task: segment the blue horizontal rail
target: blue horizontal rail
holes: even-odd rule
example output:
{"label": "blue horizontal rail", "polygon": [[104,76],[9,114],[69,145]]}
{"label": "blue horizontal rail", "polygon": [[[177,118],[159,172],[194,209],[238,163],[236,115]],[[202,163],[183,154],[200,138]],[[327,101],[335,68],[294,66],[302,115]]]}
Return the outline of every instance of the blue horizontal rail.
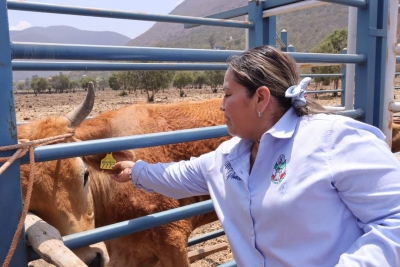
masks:
{"label": "blue horizontal rail", "polygon": [[43,71],[52,71],[56,70],[65,71],[76,71],[80,70],[91,71],[99,71],[116,70],[120,71],[137,70],[227,70],[227,64],[209,63],[211,64],[191,63],[121,63],[99,62],[51,62],[29,61],[12,61],[12,69],[15,71],[38,70]]}
{"label": "blue horizontal rail", "polygon": [[[221,125],[219,126],[214,126],[167,132],[155,133],[122,137],[118,137],[70,143],[65,143],[49,145],[34,148],[35,161],[38,162],[75,157],[126,150],[130,149],[150,147],[185,142],[228,136],[227,125]],[[350,110],[339,112],[341,114],[346,116],[358,118],[363,116],[364,112],[360,109],[355,110]],[[28,163],[30,158],[26,155],[21,158],[21,163]]]}
{"label": "blue horizontal rail", "polygon": [[336,4],[340,4],[348,6],[356,7],[359,8],[364,9],[368,7],[368,3],[367,0],[319,0],[322,2],[327,2]]}
{"label": "blue horizontal rail", "polygon": [[231,261],[225,263],[218,266],[219,267],[235,267],[237,266],[235,260],[231,260]]}
{"label": "blue horizontal rail", "polygon": [[287,54],[294,58],[298,63],[350,63],[361,64],[366,63],[367,59],[365,55],[349,54],[333,54],[311,53],[289,52],[287,52]]}
{"label": "blue horizontal rail", "polygon": [[177,208],[157,213],[126,221],[121,222],[87,231],[66,236],[63,237],[63,242],[68,248],[73,249],[85,246],[99,242],[119,237],[133,233],[145,230],[176,221],[197,215],[215,211],[211,200],[205,200],[207,201],[200,202]]}
{"label": "blue horizontal rail", "polygon": [[51,62],[29,61],[12,61],[12,68],[14,71],[33,70],[47,71],[64,70],[76,70],[94,71],[117,70],[121,71],[136,70],[227,70],[227,64],[214,63],[210,64],[191,63],[122,63],[100,62]]}
{"label": "blue horizontal rail", "polygon": [[306,93],[309,94],[315,94],[328,93],[341,92],[345,91],[342,89],[338,89],[336,90],[316,90],[310,91],[312,90],[308,91],[307,89]]}
{"label": "blue horizontal rail", "polygon": [[251,23],[246,21],[232,21],[220,19],[204,18],[174,15],[169,15],[153,14],[129,12],[117,10],[102,9],[89,7],[79,7],[63,5],[48,4],[44,3],[28,2],[7,1],[7,8],[10,10],[15,10],[36,12],[73,15],[97,17],[120,19],[138,20],[147,21],[178,23],[188,23],[213,26],[218,26],[242,28],[251,28],[255,26]]}
{"label": "blue horizontal rail", "polygon": [[[86,231],[65,236],[63,238],[64,245],[70,249],[74,249],[86,246],[111,239],[123,236],[156,227],[165,224],[191,217],[196,215],[203,214],[214,211],[214,208],[211,200],[208,200],[196,203],[173,209],[140,217],[135,219],[124,221],[110,225],[105,226]],[[30,252],[29,257],[35,257],[35,253]],[[33,260],[36,258],[32,258],[29,260]]]}
{"label": "blue horizontal rail", "polygon": [[[229,10],[214,14],[206,16],[204,17],[206,18],[225,19],[230,19],[236,17],[238,17],[249,14],[248,13],[248,6],[244,6],[240,7]],[[199,26],[201,25],[195,24],[184,24],[184,28],[187,29],[188,29]]]}
{"label": "blue horizontal rail", "polygon": [[[210,64],[192,63],[123,63],[101,62],[65,62],[43,61],[12,61],[12,69],[15,71],[25,71],[29,70],[46,71],[62,70],[66,71],[69,70],[74,71],[81,70],[96,71],[117,70],[121,71],[136,70],[227,70],[227,64],[215,63]],[[324,77],[343,77],[343,74],[330,74],[300,74],[300,77],[309,77],[313,78]],[[400,75],[398,72],[396,75]]]}
{"label": "blue horizontal rail", "polygon": [[180,61],[215,62],[226,62],[227,58],[232,55],[239,55],[244,51],[232,50],[189,49],[167,48],[135,47],[117,46],[72,45],[64,44],[47,44],[33,43],[15,42],[11,44],[11,48],[13,59],[40,59],[47,60],[72,60],[76,59],[83,60],[102,60],[125,61]]}
{"label": "blue horizontal rail", "polygon": [[[32,59],[71,60],[75,59],[86,60],[104,60],[127,61],[180,61],[215,62],[226,62],[227,58],[232,55],[240,55],[244,51],[233,50],[188,49],[168,48],[135,47],[113,46],[77,45],[55,44],[46,44],[32,43],[14,42],[11,45],[13,59]],[[288,54],[298,62],[305,63],[351,63],[362,64],[366,62],[366,56],[354,54],[332,54],[306,53],[288,52]]]}
{"label": "blue horizontal rail", "polygon": [[266,10],[275,8],[279,7],[296,3],[305,1],[303,0],[267,0],[269,1],[264,1],[260,2],[263,4],[263,10]]}
{"label": "blue horizontal rail", "polygon": [[[211,138],[227,136],[228,132],[225,124],[220,126],[214,126],[167,132],[138,135],[111,138],[70,143],[65,143],[49,145],[35,148],[34,150],[35,162],[42,162],[51,160],[67,158],[118,151],[130,149],[141,148],[184,142],[200,140]],[[28,155],[21,158],[21,163],[28,163],[29,161]]]}
{"label": "blue horizontal rail", "polygon": [[313,78],[326,77],[342,77],[345,75],[341,74],[300,74],[300,77],[309,77]]}
{"label": "blue horizontal rail", "polygon": [[355,110],[347,110],[336,112],[336,114],[337,114],[353,118],[354,119],[360,119],[364,117],[365,113],[362,109],[357,109]]}
{"label": "blue horizontal rail", "polygon": [[201,236],[190,239],[189,238],[188,245],[188,246],[192,246],[197,244],[214,238],[219,237],[225,234],[224,230],[223,229],[219,229],[221,230],[214,231],[207,234],[205,234]]}

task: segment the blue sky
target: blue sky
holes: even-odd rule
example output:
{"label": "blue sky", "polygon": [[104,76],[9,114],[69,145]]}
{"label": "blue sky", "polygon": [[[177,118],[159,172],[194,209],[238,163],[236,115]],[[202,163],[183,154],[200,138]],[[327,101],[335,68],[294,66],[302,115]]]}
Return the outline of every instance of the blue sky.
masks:
{"label": "blue sky", "polygon": [[[71,26],[83,30],[106,31],[114,31],[120,33],[129,37],[134,38],[149,29],[155,22],[126,20],[78,16],[30,12],[9,10],[8,15],[10,30],[20,30],[34,26],[40,26],[44,27],[58,25],[62,25]],[[88,7],[99,8],[156,14],[167,14],[184,0],[157,0],[153,1],[149,0],[87,0],[31,0],[35,2],[73,6]]]}

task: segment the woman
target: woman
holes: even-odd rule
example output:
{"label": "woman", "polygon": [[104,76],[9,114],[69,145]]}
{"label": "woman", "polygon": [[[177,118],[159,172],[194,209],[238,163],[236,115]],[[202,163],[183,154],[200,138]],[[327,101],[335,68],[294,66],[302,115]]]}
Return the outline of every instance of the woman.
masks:
{"label": "woman", "polygon": [[124,161],[116,163],[111,177],[120,182],[132,181],[136,186],[174,198],[182,198],[195,195],[210,194],[215,208],[230,243],[237,266],[392,266],[400,266],[400,165],[384,141],[385,137],[379,129],[343,116],[328,114],[316,103],[304,97],[304,92],[310,79],[306,78],[298,84],[299,75],[296,64],[290,57],[270,46],[262,46],[247,51],[228,60],[228,68],[224,80],[224,98],[220,109],[224,112],[229,133],[234,137],[220,145],[217,150],[188,161],[163,164],[148,164],[142,161],[135,162]]}

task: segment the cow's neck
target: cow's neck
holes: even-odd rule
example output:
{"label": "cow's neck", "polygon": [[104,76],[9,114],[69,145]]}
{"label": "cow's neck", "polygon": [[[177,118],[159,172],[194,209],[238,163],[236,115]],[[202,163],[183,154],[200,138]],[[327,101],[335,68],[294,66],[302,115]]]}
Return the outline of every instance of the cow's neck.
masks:
{"label": "cow's neck", "polygon": [[102,226],[108,218],[110,213],[115,205],[113,202],[113,197],[114,193],[117,189],[118,184],[110,178],[104,173],[99,173],[95,172],[92,176],[90,181],[90,185],[93,197],[94,202],[95,216],[96,227]]}

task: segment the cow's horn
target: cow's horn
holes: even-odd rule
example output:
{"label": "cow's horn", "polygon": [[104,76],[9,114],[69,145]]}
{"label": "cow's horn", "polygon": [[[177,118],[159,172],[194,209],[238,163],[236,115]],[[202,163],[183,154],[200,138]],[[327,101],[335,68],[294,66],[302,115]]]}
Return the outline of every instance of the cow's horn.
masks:
{"label": "cow's horn", "polygon": [[70,122],[70,126],[74,128],[75,128],[89,115],[93,108],[95,97],[94,86],[93,82],[89,82],[87,94],[83,102],[76,108],[72,111],[67,114],[66,117]]}

